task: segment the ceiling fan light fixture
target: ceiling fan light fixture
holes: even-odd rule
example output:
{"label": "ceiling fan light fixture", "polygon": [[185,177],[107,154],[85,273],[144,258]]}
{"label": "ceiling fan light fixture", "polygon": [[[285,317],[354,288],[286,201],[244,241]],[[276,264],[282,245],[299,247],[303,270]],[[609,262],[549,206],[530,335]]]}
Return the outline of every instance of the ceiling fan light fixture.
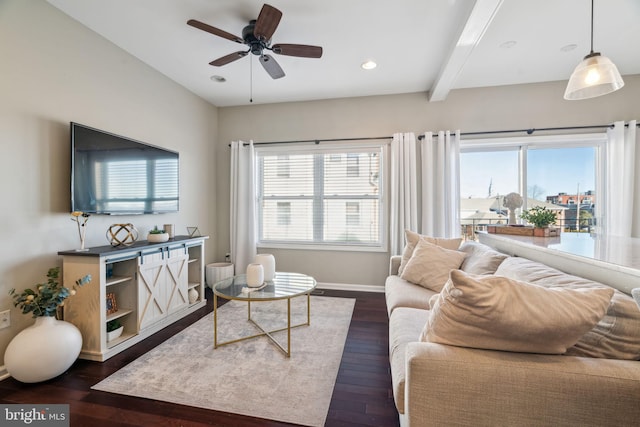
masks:
{"label": "ceiling fan light fixture", "polygon": [[578,65],[573,72],[570,78],[564,95],[564,99],[569,100],[578,100],[587,99],[604,95],[616,91],[624,86],[624,82],[615,64],[608,58],[593,50],[593,0],[592,0],[591,21],[591,51]]}
{"label": "ceiling fan light fixture", "polygon": [[366,70],[372,70],[376,68],[377,67],[377,63],[375,61],[371,60],[367,60],[361,64],[361,68],[365,69]]}

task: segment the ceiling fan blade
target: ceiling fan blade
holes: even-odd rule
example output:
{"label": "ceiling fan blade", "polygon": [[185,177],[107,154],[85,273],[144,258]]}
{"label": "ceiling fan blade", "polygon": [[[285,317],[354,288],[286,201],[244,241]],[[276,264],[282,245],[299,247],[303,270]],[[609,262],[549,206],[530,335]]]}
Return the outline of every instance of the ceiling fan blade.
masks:
{"label": "ceiling fan blade", "polygon": [[285,73],[272,56],[264,54],[260,56],[259,60],[263,67],[267,72],[273,79],[278,79],[284,77]]}
{"label": "ceiling fan blade", "polygon": [[295,44],[274,44],[271,49],[274,53],[284,55],[300,57],[315,58],[321,58],[323,51],[322,47],[318,46],[305,45]]}
{"label": "ceiling fan blade", "polygon": [[193,19],[191,19],[186,23],[189,25],[199,29],[210,33],[229,40],[239,43],[244,43],[243,39],[230,33]]}
{"label": "ceiling fan blade", "polygon": [[282,12],[274,7],[267,4],[264,4],[256,21],[254,29],[254,36],[259,39],[265,41],[270,40],[280,21],[282,16]]}
{"label": "ceiling fan blade", "polygon": [[225,56],[219,58],[210,62],[209,64],[213,66],[222,66],[230,63],[234,61],[242,58],[248,54],[248,52],[246,51],[238,51]]}

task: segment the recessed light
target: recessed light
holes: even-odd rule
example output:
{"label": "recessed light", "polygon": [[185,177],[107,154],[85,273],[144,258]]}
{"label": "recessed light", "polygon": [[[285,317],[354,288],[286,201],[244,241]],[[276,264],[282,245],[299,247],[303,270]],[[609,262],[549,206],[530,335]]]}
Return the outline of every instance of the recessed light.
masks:
{"label": "recessed light", "polygon": [[218,83],[226,82],[226,78],[223,77],[218,75],[214,75],[210,77],[211,80],[215,82],[220,82]]}
{"label": "recessed light", "polygon": [[564,52],[568,52],[573,50],[577,48],[577,45],[575,44],[569,44],[560,48],[561,51]]}
{"label": "recessed light", "polygon": [[511,40],[513,41],[507,41],[500,44],[500,48],[508,49],[514,47],[517,43],[518,42]]}
{"label": "recessed light", "polygon": [[361,64],[361,67],[366,70],[371,70],[376,68],[377,67],[377,63],[372,60],[367,60]]}

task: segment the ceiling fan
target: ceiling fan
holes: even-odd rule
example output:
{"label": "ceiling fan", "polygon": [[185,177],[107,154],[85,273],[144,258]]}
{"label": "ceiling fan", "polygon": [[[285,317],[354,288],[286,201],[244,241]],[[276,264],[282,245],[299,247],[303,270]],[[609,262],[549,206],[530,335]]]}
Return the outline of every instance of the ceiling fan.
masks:
{"label": "ceiling fan", "polygon": [[264,52],[268,50],[276,54],[291,56],[311,58],[320,58],[322,54],[322,47],[316,46],[296,44],[271,44],[271,38],[277,28],[282,16],[282,12],[274,7],[264,3],[257,20],[251,20],[242,31],[242,38],[194,19],[190,19],[186,24],[220,37],[248,46],[248,50],[235,52],[221,57],[210,62],[211,66],[222,66],[244,57],[250,53],[259,56],[259,61],[270,76],[274,79],[284,77],[285,73],[273,57]]}

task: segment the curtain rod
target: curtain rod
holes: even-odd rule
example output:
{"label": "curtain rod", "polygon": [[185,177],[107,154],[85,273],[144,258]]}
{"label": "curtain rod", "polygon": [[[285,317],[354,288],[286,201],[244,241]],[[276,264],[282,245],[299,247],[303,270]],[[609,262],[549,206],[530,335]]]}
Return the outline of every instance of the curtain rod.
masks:
{"label": "curtain rod", "polygon": [[[366,137],[344,138],[321,139],[301,140],[277,141],[254,142],[254,145],[267,145],[278,144],[301,143],[313,143],[317,145],[321,142],[353,141],[369,140],[392,139],[394,136],[382,136],[380,137]],[[249,145],[248,143],[244,143],[243,146]]]}
{"label": "curtain rod", "polygon": [[[475,132],[462,132],[460,136],[481,135],[494,134],[517,133],[525,132],[530,135],[537,131],[577,130],[580,129],[591,129],[612,128],[614,124],[609,124],[607,125],[577,126],[563,127],[541,128],[518,129],[508,130],[481,131]],[[381,136],[379,137],[366,137],[344,138],[320,139],[300,140],[278,141],[274,141],[254,142],[254,145],[267,145],[278,144],[301,143],[313,143],[317,145],[321,142],[354,141],[370,140],[393,139],[393,136]],[[424,135],[419,135],[418,140],[424,139]],[[635,125],[640,128],[640,122]],[[244,146],[249,145],[248,143],[243,143]],[[630,126],[626,122],[625,127]],[[432,133],[437,134],[437,132]]]}
{"label": "curtain rod", "polygon": [[[520,129],[508,130],[485,131],[473,132],[461,132],[460,134],[461,136],[494,134],[517,133],[525,132],[529,135],[533,135],[532,134],[537,131],[550,131],[567,130],[590,129],[612,128],[615,125],[611,124],[606,125],[578,126],[563,127],[541,128]],[[424,139],[424,135],[421,135],[417,138],[420,140]],[[628,123],[625,123],[625,127],[629,127]],[[640,127],[640,122],[635,126]]]}

